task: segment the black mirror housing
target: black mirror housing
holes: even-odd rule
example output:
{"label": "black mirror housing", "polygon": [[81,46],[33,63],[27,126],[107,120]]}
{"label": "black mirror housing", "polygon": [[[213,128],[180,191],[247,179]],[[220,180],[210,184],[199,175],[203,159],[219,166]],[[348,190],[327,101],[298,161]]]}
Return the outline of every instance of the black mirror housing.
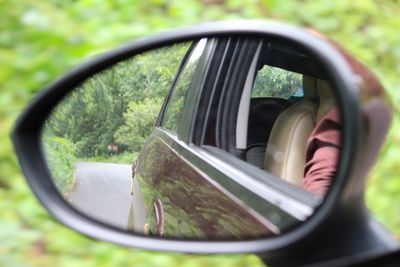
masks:
{"label": "black mirror housing", "polygon": [[[392,250],[397,246],[390,236],[369,214],[364,205],[364,190],[367,174],[377,155],[390,125],[391,111],[383,88],[372,73],[335,43],[315,32],[280,24],[256,21],[215,22],[187,28],[139,40],[105,54],[75,69],[42,91],[30,104],[17,122],[13,135],[14,144],[24,173],[33,191],[41,202],[55,218],[70,228],[94,238],[108,241],[122,245],[153,250],[192,253],[256,253],[263,256],[267,263],[286,266],[322,262],[335,263],[334,259],[339,259],[366,254],[375,255]],[[267,38],[275,38],[300,47],[314,56],[324,65],[324,71],[319,70],[310,63],[305,71],[312,73],[318,72],[319,78],[327,75],[334,84],[335,94],[342,117],[343,130],[342,135],[342,148],[335,182],[323,202],[305,222],[282,234],[269,238],[246,239],[231,241],[201,241],[172,238],[158,239],[122,230],[95,220],[77,210],[63,199],[52,181],[40,139],[45,122],[55,106],[74,88],[90,77],[126,59],[147,51],[175,43],[204,38],[229,36]],[[281,55],[294,52],[280,46],[275,52]],[[335,251],[323,244],[327,242],[335,245]],[[269,59],[274,65],[280,65],[279,61]]]}

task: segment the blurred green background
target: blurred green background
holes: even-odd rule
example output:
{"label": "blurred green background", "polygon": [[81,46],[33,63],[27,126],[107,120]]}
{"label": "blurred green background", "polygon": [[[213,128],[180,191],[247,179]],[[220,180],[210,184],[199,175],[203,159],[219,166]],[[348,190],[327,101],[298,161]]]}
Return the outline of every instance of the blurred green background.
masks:
{"label": "blurred green background", "polygon": [[40,205],[28,188],[18,166],[9,137],[15,119],[36,92],[74,66],[101,52],[133,39],[166,30],[210,20],[245,18],[272,19],[315,28],[337,41],[372,69],[379,77],[391,96],[396,113],[393,126],[377,165],[371,175],[366,196],[368,207],[396,236],[400,237],[400,127],[399,123],[400,95],[400,0],[355,0],[351,1],[311,0],[296,1],[292,0],[151,0],[147,1],[137,0],[49,0],[45,1],[23,0],[0,0],[0,168],[0,266],[61,266],[176,266],[264,266],[254,255],[193,256],[162,253],[122,248],[108,243],[91,240],[65,228],[53,220]]}

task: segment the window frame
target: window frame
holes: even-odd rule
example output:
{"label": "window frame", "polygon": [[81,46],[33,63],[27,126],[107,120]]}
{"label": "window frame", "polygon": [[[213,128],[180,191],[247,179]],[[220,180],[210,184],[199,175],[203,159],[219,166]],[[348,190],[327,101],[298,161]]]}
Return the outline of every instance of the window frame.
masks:
{"label": "window frame", "polygon": [[[177,136],[178,139],[187,142],[190,140],[191,125],[194,117],[194,114],[204,79],[206,79],[205,75],[209,60],[212,58],[212,53],[215,41],[215,39],[204,38],[195,41],[188,50],[176,74],[173,82],[165,99],[156,124],[156,128],[161,128],[166,130],[172,134]],[[172,102],[174,92],[180,80],[182,74],[191,58],[197,46],[202,40],[206,41],[205,46],[197,63],[193,74],[190,78],[189,85],[187,89],[184,106],[183,105],[181,121],[176,132],[165,127],[164,125],[168,107]]]}
{"label": "window frame", "polygon": [[161,127],[161,125],[163,121],[166,109],[171,97],[172,97],[172,93],[179,79],[180,75],[188,60],[188,59],[192,53],[192,51],[199,41],[198,39],[197,41],[193,41],[185,55],[182,59],[182,60],[179,66],[172,83],[164,100],[155,123],[155,127]]}

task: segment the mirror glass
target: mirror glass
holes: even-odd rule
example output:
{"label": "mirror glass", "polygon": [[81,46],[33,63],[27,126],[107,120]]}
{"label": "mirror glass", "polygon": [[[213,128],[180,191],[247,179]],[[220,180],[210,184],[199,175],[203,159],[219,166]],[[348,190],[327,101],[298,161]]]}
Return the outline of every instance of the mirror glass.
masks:
{"label": "mirror glass", "polygon": [[71,91],[54,109],[47,119],[42,132],[43,150],[54,184],[64,199],[77,210],[91,218],[119,229],[160,238],[175,238],[217,240],[246,239],[278,235],[300,224],[309,218],[334,183],[340,154],[341,125],[338,104],[334,95],[334,82],[318,59],[299,46],[280,39],[232,37],[208,38],[172,44],[136,55],[93,75]]}

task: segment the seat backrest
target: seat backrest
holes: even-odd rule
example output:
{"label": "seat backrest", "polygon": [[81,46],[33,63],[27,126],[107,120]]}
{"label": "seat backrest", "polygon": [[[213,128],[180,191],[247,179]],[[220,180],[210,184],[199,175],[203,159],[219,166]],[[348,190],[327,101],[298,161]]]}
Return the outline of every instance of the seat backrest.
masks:
{"label": "seat backrest", "polygon": [[304,99],[295,103],[279,115],[272,128],[267,144],[264,160],[264,169],[269,172],[293,184],[300,185],[304,174],[304,169],[306,157],[307,141],[312,131],[315,127],[319,119],[329,111],[335,104],[334,98],[330,86],[326,81],[304,76],[303,79]]}
{"label": "seat backrest", "polygon": [[249,114],[248,129],[246,156],[246,161],[260,168],[263,168],[266,145],[269,135],[276,120],[280,113],[292,105],[292,102],[286,99],[270,97],[259,97],[255,98],[251,98]]}
{"label": "seat backrest", "polygon": [[297,102],[281,113],[274,124],[268,140],[264,160],[264,169],[269,172],[291,183],[300,185],[304,170],[306,149],[307,140],[311,132],[316,125],[317,111],[318,104],[310,100],[302,100]]}

